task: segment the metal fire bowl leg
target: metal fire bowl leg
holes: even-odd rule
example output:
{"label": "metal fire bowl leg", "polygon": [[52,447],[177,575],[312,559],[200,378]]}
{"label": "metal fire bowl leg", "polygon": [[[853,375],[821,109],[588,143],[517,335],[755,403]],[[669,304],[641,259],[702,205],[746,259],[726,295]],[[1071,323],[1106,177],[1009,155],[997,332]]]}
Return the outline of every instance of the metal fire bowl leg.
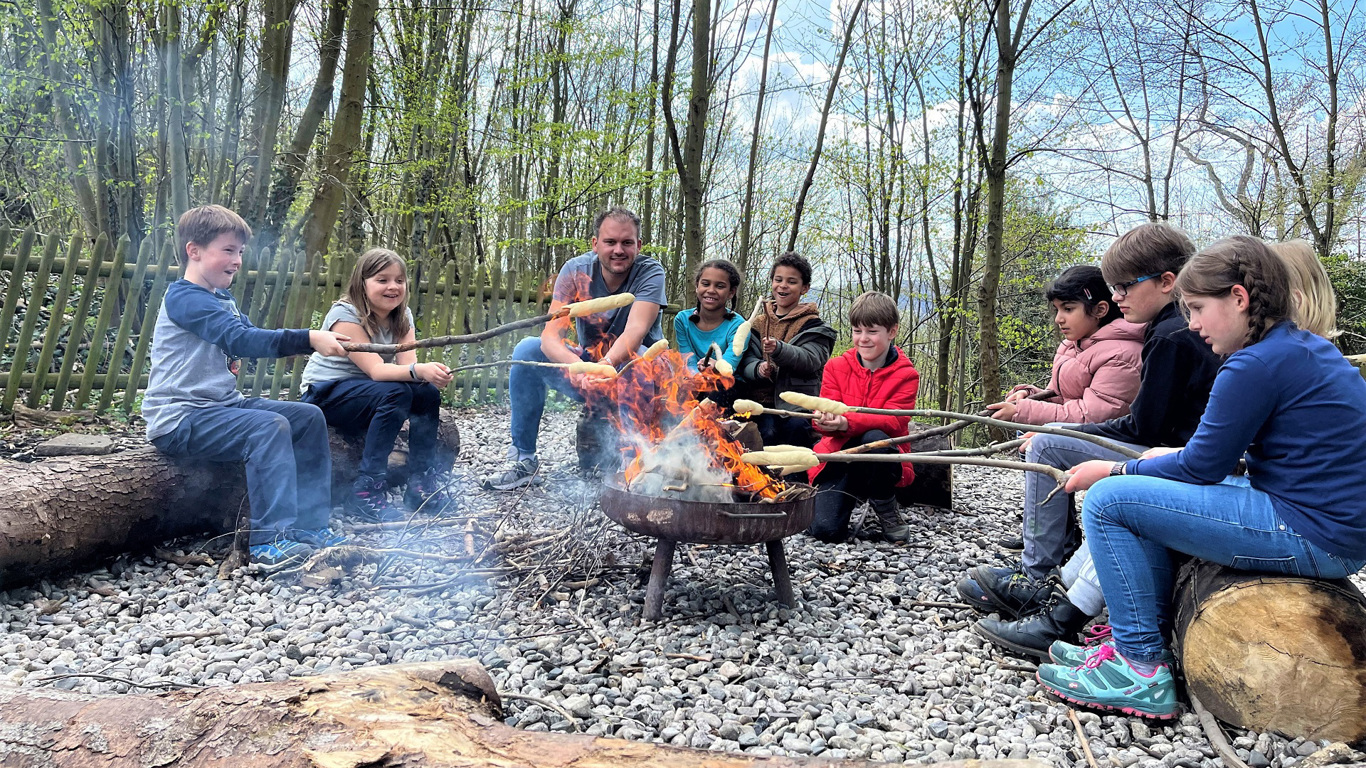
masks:
{"label": "metal fire bowl leg", "polygon": [[789,608],[796,608],[795,595],[791,584],[789,571],[782,540],[776,540],[765,543],[776,592],[779,600],[783,605]]}
{"label": "metal fire bowl leg", "polygon": [[664,539],[657,539],[650,577],[646,591],[644,611],[644,619],[651,621],[658,621],[662,616],[662,601],[672,564],[675,547],[675,542]]}

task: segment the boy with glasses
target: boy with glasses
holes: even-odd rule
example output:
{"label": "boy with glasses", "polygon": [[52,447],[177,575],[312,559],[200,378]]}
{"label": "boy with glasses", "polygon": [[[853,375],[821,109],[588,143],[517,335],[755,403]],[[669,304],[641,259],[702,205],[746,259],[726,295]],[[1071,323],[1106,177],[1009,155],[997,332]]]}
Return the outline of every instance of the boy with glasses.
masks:
{"label": "boy with glasses", "polygon": [[[1199,423],[1221,361],[1197,334],[1190,331],[1175,302],[1175,277],[1195,249],[1188,237],[1179,230],[1161,223],[1146,223],[1122,235],[1106,252],[1100,264],[1114,301],[1129,322],[1145,324],[1139,390],[1127,416],[1097,423],[1069,426],[1074,430],[1108,438],[1142,451],[1152,447],[1181,447],[1189,440]],[[958,586],[959,594],[979,611],[1000,613],[1002,620],[982,620],[974,629],[985,638],[1012,650],[1045,658],[1052,641],[1079,632],[1105,605],[1084,550],[1064,566],[1061,579],[1068,590],[1065,596],[1049,578],[1079,539],[1071,495],[1060,493],[1044,504],[1055,483],[1045,475],[1027,472],[1024,508],[1024,553],[1016,568],[976,567]],[[1028,460],[1066,470],[1087,460],[1122,460],[1122,455],[1076,438],[1034,434],[1026,447]]]}

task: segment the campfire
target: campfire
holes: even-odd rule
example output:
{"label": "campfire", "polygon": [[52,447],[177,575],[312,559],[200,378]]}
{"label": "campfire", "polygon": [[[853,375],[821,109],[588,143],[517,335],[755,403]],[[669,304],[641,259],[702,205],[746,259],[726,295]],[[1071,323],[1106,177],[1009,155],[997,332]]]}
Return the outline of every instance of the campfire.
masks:
{"label": "campfire", "polygon": [[699,396],[733,386],[734,376],[711,367],[693,374],[681,353],[668,349],[634,359],[615,379],[595,379],[586,395],[608,419],[619,438],[625,468],[620,479],[625,489],[637,495],[707,502],[770,502],[790,496],[789,486],[757,466],[741,461],[744,453],[757,445],[757,435],[746,445],[739,437],[745,424],[723,420],[721,406]]}

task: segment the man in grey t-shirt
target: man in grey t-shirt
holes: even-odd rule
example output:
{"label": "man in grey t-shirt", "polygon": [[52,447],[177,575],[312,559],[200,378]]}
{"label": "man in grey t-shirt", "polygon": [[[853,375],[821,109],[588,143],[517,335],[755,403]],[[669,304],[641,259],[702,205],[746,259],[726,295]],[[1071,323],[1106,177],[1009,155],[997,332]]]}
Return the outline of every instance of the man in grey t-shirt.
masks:
{"label": "man in grey t-shirt", "polygon": [[[614,208],[599,214],[594,223],[591,252],[566,261],[555,282],[551,311],[567,303],[628,292],[636,298],[630,306],[576,320],[577,346],[567,343],[568,322],[548,323],[540,336],[523,339],[515,349],[512,360],[565,363],[587,360],[620,367],[645,347],[663,338],[661,310],[666,305],[664,268],[654,259],[640,254],[640,218],[625,208]],[[561,369],[513,365],[509,374],[512,450],[508,469],[484,481],[486,489],[508,490],[536,482],[538,466],[536,448],[539,426],[549,387],[581,402],[582,374],[568,375]]]}

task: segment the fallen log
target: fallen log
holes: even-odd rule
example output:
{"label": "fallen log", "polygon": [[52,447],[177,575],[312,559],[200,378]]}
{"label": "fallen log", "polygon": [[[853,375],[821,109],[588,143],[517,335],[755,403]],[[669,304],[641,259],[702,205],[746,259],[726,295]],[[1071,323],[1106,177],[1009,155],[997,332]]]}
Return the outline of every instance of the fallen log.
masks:
{"label": "fallen log", "polygon": [[1347,580],[1326,581],[1237,571],[1203,561],[1190,561],[1181,570],[1175,595],[1174,649],[1183,667],[1188,689],[1218,720],[1257,731],[1274,731],[1292,738],[1354,742],[1366,738],[1366,597]]}
{"label": "fallen log", "polygon": [[[375,667],[341,674],[268,683],[120,696],[90,696],[25,688],[0,691],[0,761],[9,766],[58,766],[64,768],[137,765],[220,766],[239,768],[358,768],[364,766],[450,768],[570,766],[577,768],[724,768],[871,765],[860,761],[750,757],[598,737],[521,731],[501,723],[501,702],[490,676],[472,661],[446,661],[419,664]],[[1038,761],[978,761],[938,763],[949,768],[1045,768]]]}
{"label": "fallen log", "polygon": [[[30,463],[0,460],[0,497],[6,500],[0,512],[0,588],[82,568],[114,555],[145,550],[169,538],[205,532],[232,531],[240,514],[248,511],[242,465],[168,458],[149,446],[107,454],[57,457]],[[338,504],[357,474],[362,447],[333,432],[330,436],[333,453],[333,498]],[[438,460],[452,465],[460,448],[455,414],[442,410],[438,438]],[[400,441],[390,457],[390,483],[397,486],[407,481],[406,441]]]}

